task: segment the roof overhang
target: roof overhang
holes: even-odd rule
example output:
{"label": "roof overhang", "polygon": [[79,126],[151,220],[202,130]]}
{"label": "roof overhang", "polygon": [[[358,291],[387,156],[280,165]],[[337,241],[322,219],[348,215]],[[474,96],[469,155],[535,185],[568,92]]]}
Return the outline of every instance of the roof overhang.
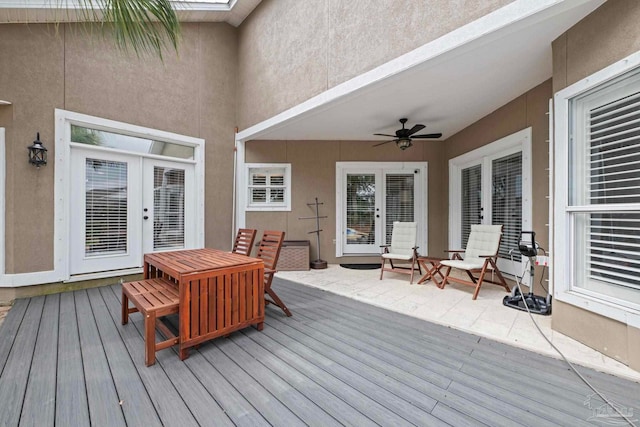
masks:
{"label": "roof overhang", "polygon": [[236,140],[373,140],[372,133],[390,133],[399,128],[398,118],[409,117],[409,126],[420,122],[426,125],[425,133],[442,132],[444,140],[548,79],[552,76],[552,59],[551,42],[605,2],[605,0],[517,0],[502,8],[380,66],[332,88],[294,107],[238,133]]}

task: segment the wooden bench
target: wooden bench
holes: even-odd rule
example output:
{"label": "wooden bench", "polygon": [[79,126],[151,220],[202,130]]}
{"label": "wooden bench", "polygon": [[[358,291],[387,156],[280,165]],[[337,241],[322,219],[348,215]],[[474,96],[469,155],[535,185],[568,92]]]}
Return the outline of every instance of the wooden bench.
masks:
{"label": "wooden bench", "polygon": [[[179,291],[176,283],[164,278],[155,278],[130,282],[122,284],[122,324],[128,324],[129,313],[141,312],[144,318],[145,326],[145,364],[149,366],[155,364],[155,352],[178,344],[179,338],[158,318],[179,312]],[[167,339],[156,344],[155,340],[155,332],[156,326]],[[129,307],[129,300],[135,307]]]}

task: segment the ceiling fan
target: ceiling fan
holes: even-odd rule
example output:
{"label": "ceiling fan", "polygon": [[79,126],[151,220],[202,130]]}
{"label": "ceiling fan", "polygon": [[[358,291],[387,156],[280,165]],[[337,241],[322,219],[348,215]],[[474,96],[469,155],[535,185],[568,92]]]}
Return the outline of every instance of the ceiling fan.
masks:
{"label": "ceiling fan", "polygon": [[398,147],[402,150],[404,150],[412,146],[412,139],[434,139],[442,137],[442,133],[423,134],[415,135],[415,133],[426,127],[421,124],[416,124],[410,129],[405,129],[405,123],[409,120],[406,118],[402,118],[399,120],[402,125],[402,129],[398,129],[394,135],[383,134],[377,133],[373,135],[391,137],[395,139],[393,139],[379,143],[374,145],[374,147],[382,145],[391,142],[395,142]]}

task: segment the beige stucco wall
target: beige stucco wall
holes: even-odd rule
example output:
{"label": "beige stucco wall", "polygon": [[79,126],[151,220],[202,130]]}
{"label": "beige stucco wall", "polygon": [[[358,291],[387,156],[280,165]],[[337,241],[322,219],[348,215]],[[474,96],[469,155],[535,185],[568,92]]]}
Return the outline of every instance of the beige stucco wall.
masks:
{"label": "beige stucco wall", "polygon": [[[558,91],[586,77],[627,56],[640,50],[640,3],[636,0],[614,0],[606,3],[554,41],[553,46],[553,91]],[[566,334],[606,354],[627,364],[636,370],[640,370],[640,329],[629,327],[625,324],[603,317],[568,304],[555,301],[552,328]],[[559,171],[567,165],[553,165]]]}
{"label": "beige stucco wall", "polygon": [[[54,109],[58,108],[205,139],[206,172],[205,177],[205,240],[206,246],[228,248],[231,241],[233,157],[238,62],[237,57],[237,30],[226,24],[183,24],[183,36],[178,56],[173,52],[166,53],[164,62],[152,57],[137,58],[133,53],[127,56],[115,48],[112,40],[105,41],[76,26],[63,24],[55,36],[53,26],[9,24],[0,24],[0,56],[2,63],[0,78],[0,99],[11,101],[13,105],[0,107],[0,126],[7,128],[6,225],[6,273],[19,273],[49,270],[53,268],[54,162]],[[49,153],[49,164],[37,170],[27,162],[27,147],[39,131]]]}
{"label": "beige stucco wall", "polygon": [[34,140],[38,131],[49,152],[50,159],[54,156],[53,143],[54,138],[53,117],[54,108],[61,106],[64,95],[64,48],[62,35],[54,37],[52,28],[38,25],[0,25],[0,56],[2,60],[2,72],[0,76],[0,91],[2,99],[12,102],[12,106],[0,107],[5,111],[0,126],[6,127],[5,244],[5,272],[27,272],[53,269],[53,168],[48,166],[37,169],[28,163],[26,147]]}
{"label": "beige stucco wall", "polygon": [[389,1],[385,0],[264,0],[240,27],[239,42],[239,61],[240,65],[238,123],[241,130],[268,118],[324,91],[416,48],[503,6],[513,0],[421,0]]}
{"label": "beige stucco wall", "polygon": [[553,42],[553,89],[554,93],[633,53],[640,51],[640,31],[638,24],[640,17],[640,3],[636,0],[616,0],[608,1]]}
{"label": "beige stucco wall", "polygon": [[447,218],[442,206],[437,206],[445,190],[438,185],[441,169],[443,147],[440,141],[419,141],[409,149],[402,151],[392,144],[374,148],[375,141],[249,141],[246,145],[246,162],[251,163],[291,163],[292,173],[292,210],[288,212],[247,212],[246,219],[247,226],[261,230],[268,229],[285,230],[287,240],[311,240],[311,259],[317,259],[317,252],[315,235],[306,234],[315,228],[315,222],[311,220],[299,220],[298,218],[311,216],[316,213],[306,204],[314,202],[315,197],[324,204],[320,207],[320,214],[329,216],[321,221],[321,258],[331,263],[379,262],[379,256],[371,257],[351,257],[335,258],[336,210],[336,162],[366,161],[371,162],[424,161],[428,162],[429,201],[428,218],[417,220],[427,220],[429,224],[428,244],[430,254],[433,247],[440,249],[444,248],[439,225]]}

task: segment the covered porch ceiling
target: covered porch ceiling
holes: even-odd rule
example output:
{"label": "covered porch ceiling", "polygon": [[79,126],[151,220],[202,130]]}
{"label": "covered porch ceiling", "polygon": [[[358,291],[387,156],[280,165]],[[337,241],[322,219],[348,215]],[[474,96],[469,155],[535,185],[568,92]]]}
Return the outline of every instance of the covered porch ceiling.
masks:
{"label": "covered porch ceiling", "polygon": [[419,122],[426,125],[424,133],[442,132],[442,140],[446,139],[553,76],[551,42],[605,2],[605,0],[517,0],[500,9],[359,76],[330,89],[294,107],[238,133],[237,141],[261,140],[384,140],[384,137],[373,137],[372,133],[392,133],[401,126],[397,120],[404,117],[409,119],[408,128]]}

